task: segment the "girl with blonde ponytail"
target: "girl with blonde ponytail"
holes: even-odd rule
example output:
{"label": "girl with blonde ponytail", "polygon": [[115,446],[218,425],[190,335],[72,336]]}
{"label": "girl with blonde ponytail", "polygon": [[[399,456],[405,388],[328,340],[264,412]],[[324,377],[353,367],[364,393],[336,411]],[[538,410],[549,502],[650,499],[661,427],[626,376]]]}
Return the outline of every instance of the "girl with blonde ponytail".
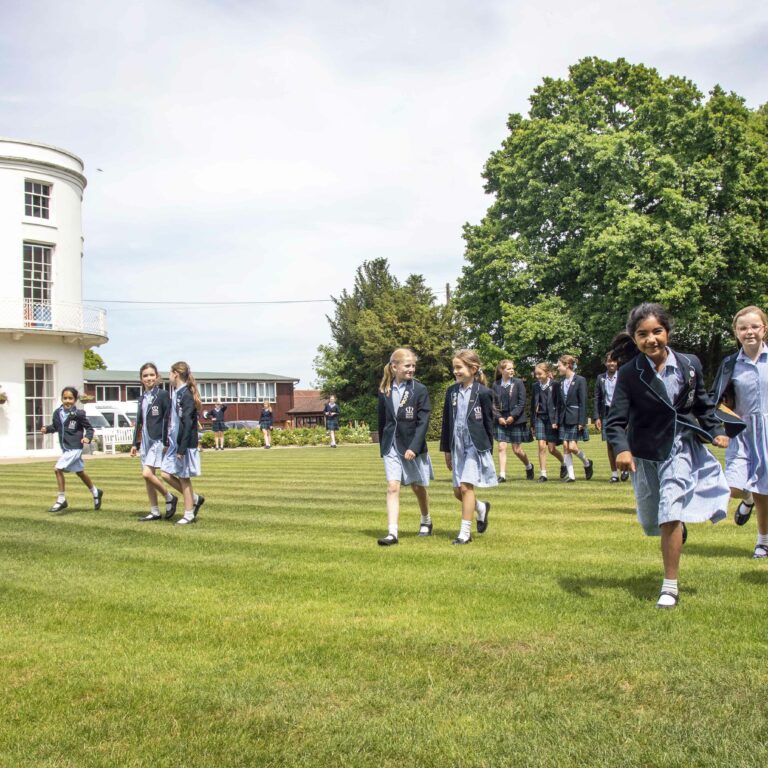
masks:
{"label": "girl with blonde ponytail", "polygon": [[417,498],[421,514],[418,536],[429,536],[432,532],[427,486],[433,477],[432,465],[427,450],[426,437],[431,409],[429,397],[426,387],[414,378],[417,358],[414,352],[407,348],[396,348],[384,368],[378,395],[378,431],[381,456],[384,460],[387,489],[386,501],[388,520],[388,534],[377,541],[380,546],[390,546],[399,543],[399,527],[400,485],[410,485]]}
{"label": "girl with blonde ponytail", "polygon": [[204,496],[194,493],[191,478],[201,474],[198,444],[198,416],[202,407],[197,387],[189,366],[186,362],[180,361],[171,366],[169,379],[173,389],[171,395],[171,419],[168,434],[168,449],[163,460],[162,469],[163,478],[172,486],[182,494],[184,501],[184,516],[175,524],[184,525],[196,522],[199,510],[205,501]]}

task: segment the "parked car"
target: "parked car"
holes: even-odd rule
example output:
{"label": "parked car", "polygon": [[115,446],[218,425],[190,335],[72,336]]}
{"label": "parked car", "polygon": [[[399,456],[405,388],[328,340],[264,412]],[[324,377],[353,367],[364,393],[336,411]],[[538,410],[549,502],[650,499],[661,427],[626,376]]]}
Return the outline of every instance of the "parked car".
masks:
{"label": "parked car", "polygon": [[83,406],[90,420],[92,416],[100,414],[107,422],[107,426],[112,427],[130,427],[135,426],[136,420],[136,404],[117,401],[103,401],[105,402],[87,403]]}
{"label": "parked car", "polygon": [[259,421],[244,420],[246,421],[228,421],[224,422],[226,429],[258,429],[259,425]]}

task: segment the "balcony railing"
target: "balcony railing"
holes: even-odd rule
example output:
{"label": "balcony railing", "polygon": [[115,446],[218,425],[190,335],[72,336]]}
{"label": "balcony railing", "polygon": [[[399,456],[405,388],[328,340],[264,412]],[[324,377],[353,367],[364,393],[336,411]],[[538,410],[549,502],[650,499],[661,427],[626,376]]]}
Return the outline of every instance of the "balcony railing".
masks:
{"label": "balcony railing", "polygon": [[85,306],[79,303],[61,302],[49,302],[26,299],[0,299],[0,329],[21,330],[19,331],[38,330],[80,335],[84,334],[107,337],[106,322],[106,311],[99,308]]}

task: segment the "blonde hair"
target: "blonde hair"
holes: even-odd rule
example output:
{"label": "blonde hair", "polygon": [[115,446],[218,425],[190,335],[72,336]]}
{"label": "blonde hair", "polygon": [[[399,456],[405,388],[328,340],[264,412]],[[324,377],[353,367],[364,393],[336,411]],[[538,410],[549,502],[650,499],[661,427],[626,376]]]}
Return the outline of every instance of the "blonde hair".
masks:
{"label": "blonde hair", "polygon": [[171,366],[171,371],[178,375],[181,379],[188,387],[193,396],[196,410],[199,414],[202,410],[202,404],[194,377],[188,364],[183,361],[178,361]]}
{"label": "blonde hair", "polygon": [[383,375],[379,385],[379,392],[389,396],[391,393],[392,382],[394,378],[392,367],[394,364],[403,362],[407,358],[412,357],[415,363],[418,359],[414,351],[409,348],[401,347],[394,350],[391,354],[388,362],[383,369]]}
{"label": "blonde hair", "polygon": [[455,352],[452,359],[458,359],[470,369],[475,368],[474,379],[486,386],[487,380],[482,368],[480,358],[475,350],[467,349],[462,349]]}
{"label": "blonde hair", "polygon": [[567,366],[570,370],[575,370],[577,361],[575,357],[571,355],[566,354],[558,357],[558,362],[559,362]]}
{"label": "blonde hair", "polygon": [[503,359],[499,361],[499,362],[495,370],[495,380],[498,381],[503,379],[503,374],[502,369],[508,365],[512,367],[514,376],[515,370],[514,362],[510,359]]}
{"label": "blonde hair", "polygon": [[547,374],[549,378],[554,378],[554,373],[552,365],[548,362],[538,362],[534,367],[534,372],[539,369],[543,370]]}
{"label": "blonde hair", "polygon": [[768,327],[768,317],[764,311],[758,307],[752,305],[740,309],[734,316],[732,323],[732,329],[735,331],[738,320],[744,315],[752,313],[757,314],[761,319],[764,326]]}

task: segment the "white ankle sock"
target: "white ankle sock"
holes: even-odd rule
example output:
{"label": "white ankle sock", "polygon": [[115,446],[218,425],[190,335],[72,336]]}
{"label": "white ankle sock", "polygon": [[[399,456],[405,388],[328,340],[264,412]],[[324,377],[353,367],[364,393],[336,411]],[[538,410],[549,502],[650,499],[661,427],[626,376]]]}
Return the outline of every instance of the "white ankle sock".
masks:
{"label": "white ankle sock", "polygon": [[457,538],[464,540],[468,540],[471,535],[471,520],[462,520],[460,530]]}
{"label": "white ankle sock", "polygon": [[618,472],[617,470],[613,470],[611,474],[611,477],[614,478],[618,478]]}
{"label": "white ankle sock", "polygon": [[571,479],[575,479],[575,471],[573,466],[573,462],[572,455],[568,453],[564,455],[564,463],[567,469],[568,477]]}
{"label": "white ankle sock", "polygon": [[94,485],[91,489],[92,496],[95,498],[97,498],[98,497],[99,489]]}
{"label": "white ankle sock", "polygon": [[487,506],[485,502],[480,501],[476,501],[475,508],[476,513],[478,521],[484,521],[486,512],[487,510]]}
{"label": "white ankle sock", "polygon": [[750,506],[754,504],[754,499],[752,493],[748,493],[743,500],[745,504],[750,505]]}
{"label": "white ankle sock", "polygon": [[56,503],[62,503],[66,500],[65,495],[64,493],[58,493]]}
{"label": "white ankle sock", "polygon": [[157,506],[151,506],[150,511],[151,514],[155,515],[159,515],[159,507]]}
{"label": "white ankle sock", "polygon": [[533,465],[530,461],[526,466],[526,471],[532,470],[533,469]]}
{"label": "white ankle sock", "polygon": [[677,579],[664,579],[663,581],[661,590],[664,591],[670,592],[675,595],[679,594],[678,593],[678,583]]}
{"label": "white ankle sock", "polygon": [[432,523],[431,517],[429,513],[425,514],[427,515],[421,515],[420,525],[428,525]]}
{"label": "white ankle sock", "polygon": [[194,510],[185,510],[183,517],[189,520],[195,519],[194,518]]}
{"label": "white ankle sock", "polygon": [[388,527],[388,534],[394,536],[396,539],[398,536],[398,525],[396,524],[390,524]]}
{"label": "white ankle sock", "polygon": [[172,494],[169,492],[167,492],[165,496],[166,503],[167,502],[172,502],[174,498],[173,494]]}
{"label": "white ankle sock", "polygon": [[764,546],[768,546],[768,534],[758,534],[757,539],[757,544],[760,545]]}
{"label": "white ankle sock", "polygon": [[547,470],[543,469],[541,470],[540,471],[540,476],[543,477],[547,477]]}

